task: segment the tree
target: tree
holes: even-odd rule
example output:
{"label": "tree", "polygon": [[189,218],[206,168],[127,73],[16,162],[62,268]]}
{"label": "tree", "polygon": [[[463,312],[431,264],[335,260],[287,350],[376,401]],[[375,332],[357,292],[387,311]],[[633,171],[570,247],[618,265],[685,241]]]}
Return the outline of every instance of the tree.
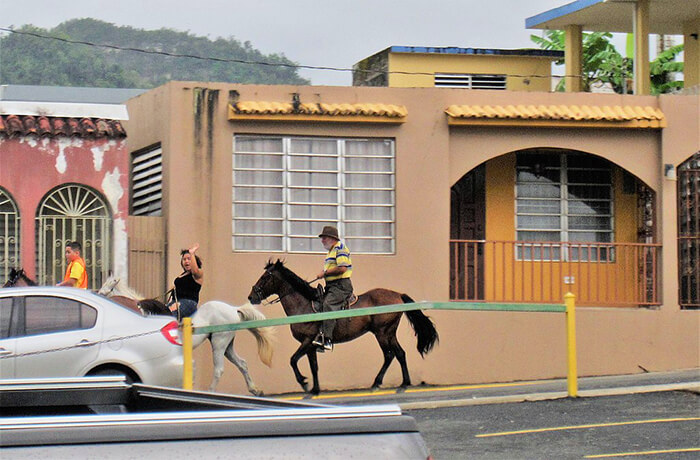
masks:
{"label": "tree", "polygon": [[[633,59],[622,56],[611,42],[612,34],[608,32],[583,33],[582,53],[582,86],[585,91],[589,91],[594,83],[610,84],[614,91],[621,94],[630,93],[631,89],[629,84],[633,74]],[[683,49],[683,45],[677,45],[659,54],[650,65],[650,76],[652,84],[652,94],[660,94],[683,88],[683,81],[668,81],[668,75],[672,72],[683,72],[683,62],[675,62],[675,58]],[[565,36],[564,31],[554,30],[546,30],[543,38],[533,34],[530,39],[544,50],[564,50]],[[564,91],[564,80],[557,85],[557,91]],[[560,65],[564,63],[563,59],[555,63]]]}
{"label": "tree", "polygon": [[[309,84],[308,80],[300,77],[294,63],[281,54],[265,55],[247,43],[243,44],[233,38],[215,40],[169,29],[147,30],[124,27],[89,18],[66,21],[52,29],[47,30],[28,25],[20,27],[17,31],[69,40],[143,50],[148,52],[129,51],[68,42],[19,33],[10,33],[0,39],[0,83],[42,85],[150,88],[163,84],[170,80],[212,81],[267,84]],[[167,54],[190,55],[206,58],[168,56]]]}

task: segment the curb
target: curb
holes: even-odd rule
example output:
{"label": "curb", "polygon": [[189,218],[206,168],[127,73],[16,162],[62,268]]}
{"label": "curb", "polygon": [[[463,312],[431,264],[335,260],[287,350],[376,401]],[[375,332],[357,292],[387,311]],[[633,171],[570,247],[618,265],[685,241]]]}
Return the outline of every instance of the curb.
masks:
{"label": "curb", "polygon": [[[402,410],[431,409],[477,405],[511,403],[563,399],[568,397],[568,393],[564,391],[558,392],[549,392],[489,397],[476,397],[459,399],[432,401],[422,401],[402,403],[397,403]],[[579,397],[615,396],[666,391],[676,391],[683,390],[700,393],[700,381],[668,384],[648,385],[588,390],[579,390]]]}

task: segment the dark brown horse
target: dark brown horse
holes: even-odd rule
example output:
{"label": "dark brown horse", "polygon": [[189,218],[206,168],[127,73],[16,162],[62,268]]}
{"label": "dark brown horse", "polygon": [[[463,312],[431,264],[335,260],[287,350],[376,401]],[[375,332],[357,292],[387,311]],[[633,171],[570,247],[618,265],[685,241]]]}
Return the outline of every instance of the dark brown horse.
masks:
{"label": "dark brown horse", "polygon": [[27,276],[25,272],[22,268],[17,269],[13,267],[10,272],[7,280],[2,287],[28,286],[37,286],[37,283]]}
{"label": "dark brown horse", "polygon": [[[381,385],[387,369],[395,357],[401,365],[403,379],[400,387],[410,386],[410,378],[405,353],[398,341],[396,334],[403,312],[361,316],[337,320],[332,339],[335,344],[350,341],[369,331],[374,334],[384,355],[384,362],[371,387],[376,388]],[[253,304],[259,304],[266,298],[274,294],[278,295],[287,316],[313,313],[312,301],[319,301],[317,290],[286,267],[279,259],[276,263],[268,262],[264,273],[253,287],[248,299]],[[320,322],[295,323],[290,326],[293,336],[301,345],[292,356],[290,362],[297,381],[308,392],[307,378],[300,373],[297,363],[302,356],[307,355],[313,379],[312,394],[319,394],[317,348],[311,343],[319,332]],[[430,351],[438,339],[438,334],[432,321],[419,310],[405,312],[417,336],[417,349],[422,356]],[[386,289],[377,288],[360,295],[358,301],[349,308],[357,308],[415,302],[407,295]]]}

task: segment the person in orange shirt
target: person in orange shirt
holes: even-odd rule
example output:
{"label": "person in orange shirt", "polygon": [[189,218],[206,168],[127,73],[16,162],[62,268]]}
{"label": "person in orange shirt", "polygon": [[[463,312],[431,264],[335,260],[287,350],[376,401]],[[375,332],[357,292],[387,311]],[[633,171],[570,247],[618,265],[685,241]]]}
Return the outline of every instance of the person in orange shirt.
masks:
{"label": "person in orange shirt", "polygon": [[88,285],[88,279],[85,262],[81,256],[81,252],[82,248],[80,242],[74,241],[67,244],[65,250],[65,256],[68,266],[63,281],[56,286],[76,287],[77,288],[87,289]]}

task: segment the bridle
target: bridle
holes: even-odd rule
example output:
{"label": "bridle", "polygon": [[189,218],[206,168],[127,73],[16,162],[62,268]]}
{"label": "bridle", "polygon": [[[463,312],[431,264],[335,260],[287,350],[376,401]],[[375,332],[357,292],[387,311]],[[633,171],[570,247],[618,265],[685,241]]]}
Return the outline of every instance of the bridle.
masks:
{"label": "bridle", "polygon": [[[265,303],[263,300],[267,298],[264,293],[261,287],[260,288],[257,283],[253,286],[252,290],[259,299],[262,306],[272,305],[281,302],[283,298],[295,293],[297,292],[290,286],[288,292],[282,294],[278,293],[272,293],[277,295],[277,298]],[[276,277],[269,268],[263,276],[264,277],[268,276],[272,277]],[[286,281],[285,284],[289,284]]]}

